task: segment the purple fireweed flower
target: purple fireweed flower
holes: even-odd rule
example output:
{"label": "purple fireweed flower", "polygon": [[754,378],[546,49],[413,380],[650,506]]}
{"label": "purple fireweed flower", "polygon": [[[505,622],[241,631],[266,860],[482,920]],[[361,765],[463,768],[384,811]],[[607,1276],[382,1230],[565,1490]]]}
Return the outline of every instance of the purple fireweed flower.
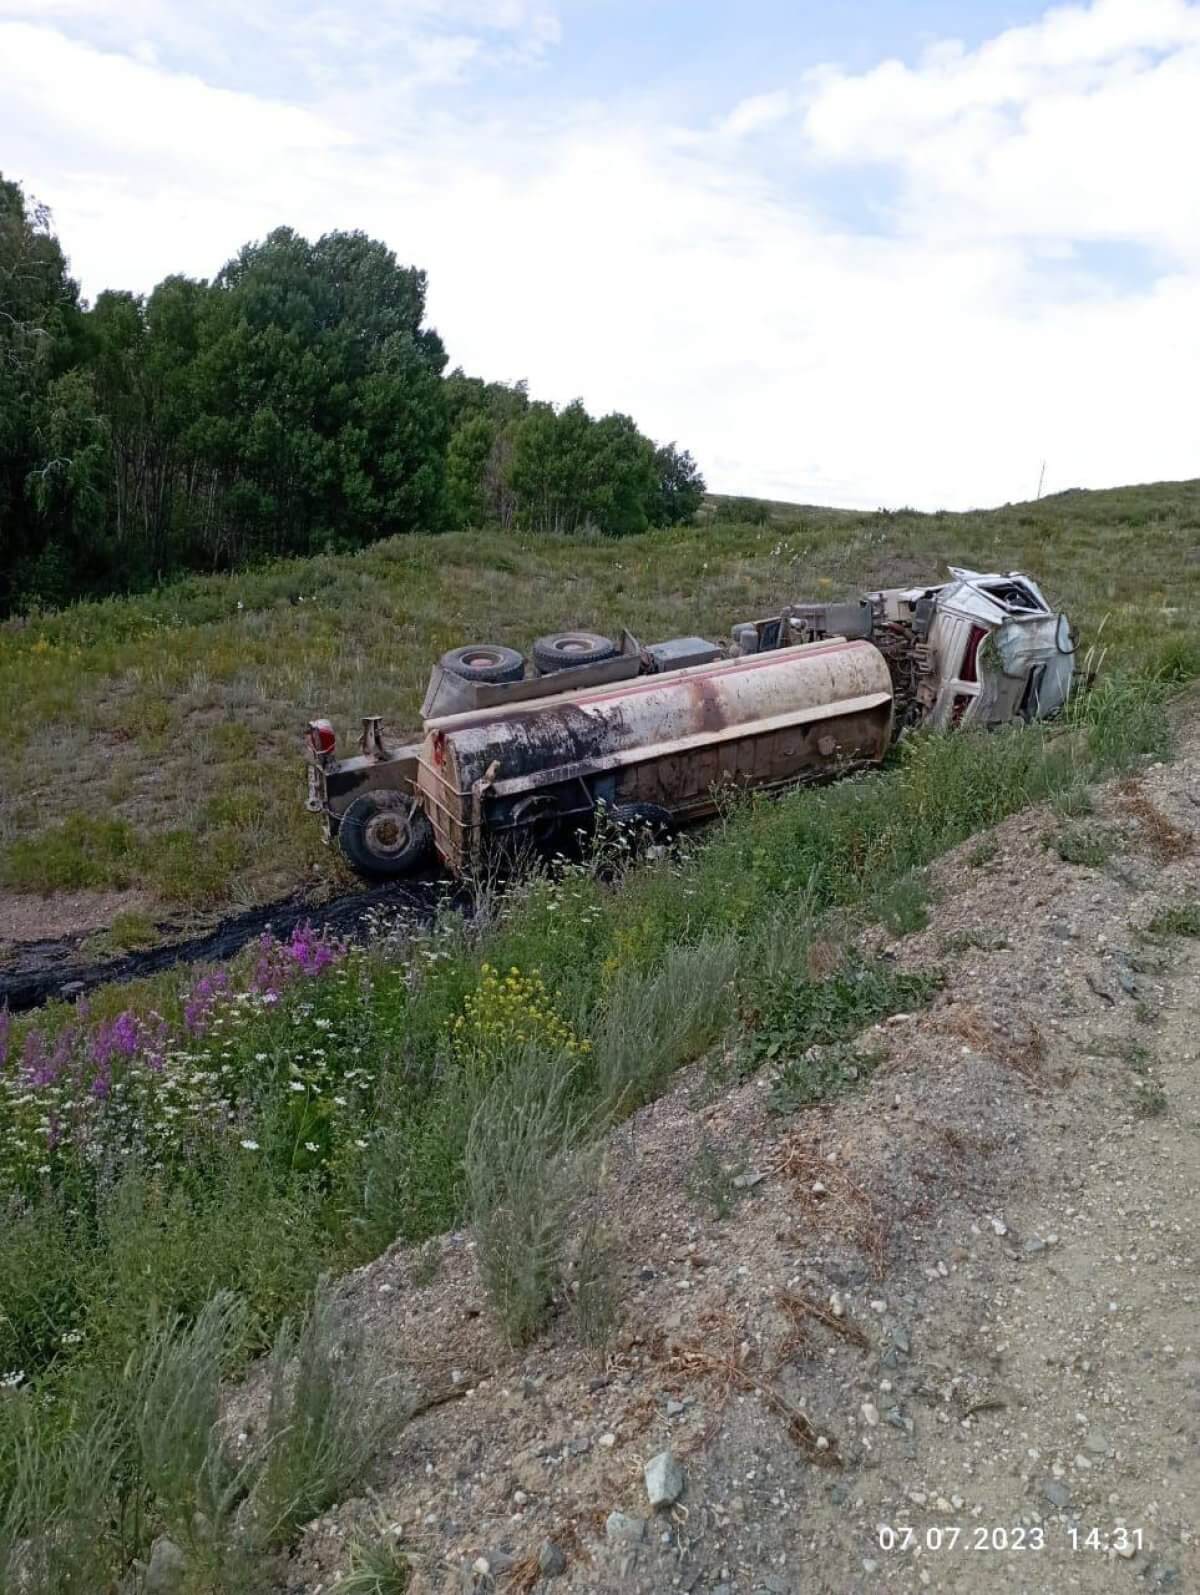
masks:
{"label": "purple fireweed flower", "polygon": [[32,1030],[26,1035],[22,1056],[22,1067],[25,1083],[32,1087],[38,1088],[52,1083],[56,1076],[54,1061],[47,1052],[44,1038],[39,1030]]}
{"label": "purple fireweed flower", "polygon": [[202,1034],[208,1029],[216,1006],[229,994],[230,986],[228,972],[222,969],[205,974],[195,984],[185,1003],[184,1018],[186,1028],[194,1034]]}
{"label": "purple fireweed flower", "polygon": [[122,1056],[131,1057],[140,1047],[140,1023],[132,1011],[126,1010],[119,1015],[112,1025],[112,1037],[114,1049]]}
{"label": "purple fireweed flower", "polygon": [[0,1009],[0,1070],[4,1067],[8,1059],[11,1030],[11,1012],[6,1006]]}
{"label": "purple fireweed flower", "polygon": [[268,1002],[277,1001],[281,988],[301,976],[316,976],[340,961],[345,951],[339,944],[325,940],[307,922],[295,927],[286,942],[279,942],[266,932],[260,940],[260,954],[251,978],[250,989]]}

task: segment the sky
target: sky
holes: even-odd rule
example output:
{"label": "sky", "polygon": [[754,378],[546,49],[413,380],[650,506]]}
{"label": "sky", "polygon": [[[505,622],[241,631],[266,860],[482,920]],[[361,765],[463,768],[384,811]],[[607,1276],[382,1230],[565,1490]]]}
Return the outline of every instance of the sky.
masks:
{"label": "sky", "polygon": [[429,273],[429,313],[455,364],[490,379],[527,379],[535,396],[629,413],[655,438],[691,449],[714,491],[862,508],[968,509],[1065,489],[1200,476],[1200,183],[1200,0],[1103,0],[1053,7],[1016,0],[329,0],[0,0],[0,169],[46,205],[87,296],[109,287],[146,291],[171,271],[210,278],[243,243],[286,223],[309,235],[360,227]]}

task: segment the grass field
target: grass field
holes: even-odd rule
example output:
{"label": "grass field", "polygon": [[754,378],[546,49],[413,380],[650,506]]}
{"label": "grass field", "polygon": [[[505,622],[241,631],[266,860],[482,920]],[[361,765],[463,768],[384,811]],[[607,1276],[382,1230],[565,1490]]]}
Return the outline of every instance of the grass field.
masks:
{"label": "grass field", "polygon": [[[1127,667],[1190,674],[1200,666],[1200,482],[1065,494],[1036,503],[971,514],[857,513],[774,505],[766,525],[741,524],[709,514],[701,526],[618,541],[467,534],[386,540],[359,554],[287,562],[236,575],[181,581],[148,595],[86,604],[0,626],[0,704],[8,746],[0,824],[0,886],[24,893],[141,886],[149,904],[205,913],[273,898],[301,884],[321,892],[346,879],[302,806],[301,731],[312,714],[329,714],[347,739],[363,713],[382,713],[391,730],[412,728],[432,661],[445,649],[466,640],[495,640],[526,647],[537,634],[575,624],[615,633],[623,623],[647,640],[688,632],[724,635],[733,621],[805,595],[837,596],[867,585],[937,578],[947,562],[1030,570],[1082,626],[1085,647],[1096,641]],[[131,943],[146,933],[137,918],[124,928]]]}
{"label": "grass field", "polygon": [[[115,1586],[164,1533],[186,1556],[185,1595],[242,1595],[283,1586],[287,1555],[307,1519],[368,1486],[372,1457],[404,1421],[403,1403],[387,1407],[320,1277],[469,1220],[499,1336],[535,1338],[560,1293],[574,1210],[606,1128],[666,1088],[680,1067],[707,1056],[711,1091],[765,1068],[773,1110],[790,1114],[854,1086],[841,1046],[865,1025],[933,998],[941,973],[862,961],[851,945],[858,927],[880,920],[899,936],[924,922],[925,865],[953,845],[1044,798],[1066,816],[1086,813],[1089,782],[1170,755],[1168,688],[1200,672],[1192,549],[1199,499],[1191,487],[1135,490],[978,517],[791,516],[776,526],[720,526],[614,546],[426,539],[72,611],[4,632],[8,712],[23,729],[23,796],[9,806],[8,879],[48,887],[151,878],[158,892],[214,905],[232,894],[209,854],[233,858],[251,892],[294,880],[310,850],[297,793],[293,730],[312,706],[344,716],[372,689],[415,704],[429,655],[468,631],[522,641],[557,622],[626,620],[650,633],[712,628],[788,593],[919,575],[946,558],[1032,568],[1112,650],[1111,668],[1060,727],[910,739],[881,772],[779,799],[736,802],[712,828],[656,861],[626,867],[616,837],[595,856],[519,883],[469,925],[451,913],[424,929],[348,949],[301,928],[286,945],[267,939],[228,967],[170,974],[0,1024],[0,1587],[32,1595],[84,1595]],[[235,1460],[217,1418],[221,1381],[271,1351],[273,1402],[260,1448]],[[91,716],[163,704],[157,731]],[[37,766],[62,808],[38,807]],[[72,740],[94,761],[71,774]],[[107,788],[128,784],[112,819]],[[277,830],[258,819],[261,806],[283,815]],[[624,591],[602,591],[605,568]]]}

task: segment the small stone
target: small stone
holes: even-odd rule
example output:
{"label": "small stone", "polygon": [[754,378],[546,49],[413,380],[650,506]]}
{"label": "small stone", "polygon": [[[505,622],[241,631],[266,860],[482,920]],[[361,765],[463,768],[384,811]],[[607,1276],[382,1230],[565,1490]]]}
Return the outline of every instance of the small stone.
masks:
{"label": "small stone", "polygon": [[491,1565],[488,1559],[484,1556],[480,1556],[472,1563],[472,1571],[476,1574],[482,1577],[488,1576],[491,1571]]}
{"label": "small stone", "polygon": [[666,1411],[668,1418],[679,1416],[683,1414],[685,1410],[685,1403],[672,1399],[668,1399],[666,1406]]}
{"label": "small stone", "polygon": [[871,1401],[864,1401],[860,1409],[864,1421],[870,1428],[878,1425],[880,1417],[878,1409]]}
{"label": "small stone", "polygon": [[871,1574],[875,1573],[878,1569],[878,1562],[871,1558],[864,1558],[862,1564],[864,1572]]}
{"label": "small stone", "polygon": [[1070,1496],[1068,1487],[1062,1482],[1056,1479],[1044,1481],[1041,1491],[1044,1498],[1057,1508],[1064,1508],[1069,1504]]}
{"label": "small stone", "polygon": [[812,1183],[811,1188],[811,1193],[816,1196],[820,1196],[827,1193],[827,1187],[822,1181],[818,1180]]}
{"label": "small stone", "polygon": [[1109,1435],[1103,1430],[1099,1428],[1089,1429],[1083,1443],[1085,1450],[1093,1455],[1104,1455],[1111,1447],[1111,1441]]}
{"label": "small stone", "polygon": [[1036,1237],[1026,1242],[1023,1248],[1023,1252],[1026,1257],[1032,1257],[1046,1250],[1046,1242]]}
{"label": "small stone", "polygon": [[612,1449],[616,1443],[616,1434],[611,1432],[607,1432],[599,1437],[598,1442],[599,1446],[605,1449]]}
{"label": "small stone", "polygon": [[877,1298],[870,1301],[870,1307],[872,1311],[878,1314],[884,1314],[887,1310],[887,1304],[886,1300]]}
{"label": "small stone", "polygon": [[646,1490],[651,1506],[656,1507],[674,1504],[683,1493],[685,1481],[682,1468],[670,1451],[664,1451],[652,1459],[646,1466],[644,1472]]}
{"label": "small stone", "polygon": [[579,1436],[571,1439],[568,1445],[568,1449],[571,1454],[576,1456],[585,1454],[591,1449],[591,1440],[586,1436]]}
{"label": "small stone", "polygon": [[538,1567],[542,1576],[548,1578],[557,1577],[566,1571],[567,1561],[564,1551],[552,1540],[548,1539],[543,1541],[538,1553]]}
{"label": "small stone", "polygon": [[523,1506],[528,1503],[529,1498],[528,1494],[522,1489],[517,1489],[513,1495],[513,1501],[518,1506]]}
{"label": "small stone", "polygon": [[644,1519],[627,1515],[619,1511],[613,1511],[607,1516],[605,1528],[606,1537],[609,1541],[619,1543],[637,1543],[644,1539],[646,1524]]}
{"label": "small stone", "polygon": [[765,1174],[759,1171],[751,1171],[734,1177],[732,1184],[734,1188],[743,1190],[755,1187],[765,1179]]}
{"label": "small stone", "polygon": [[181,1549],[167,1536],[159,1536],[153,1542],[142,1586],[145,1595],[171,1595],[181,1588],[186,1572],[186,1559]]}
{"label": "small stone", "polygon": [[826,1451],[829,1447],[829,1441],[827,1437],[823,1435],[818,1435],[815,1443],[817,1451]]}
{"label": "small stone", "polygon": [[1005,1236],[1008,1232],[1008,1228],[1004,1221],[998,1217],[991,1218],[991,1227],[997,1236]]}

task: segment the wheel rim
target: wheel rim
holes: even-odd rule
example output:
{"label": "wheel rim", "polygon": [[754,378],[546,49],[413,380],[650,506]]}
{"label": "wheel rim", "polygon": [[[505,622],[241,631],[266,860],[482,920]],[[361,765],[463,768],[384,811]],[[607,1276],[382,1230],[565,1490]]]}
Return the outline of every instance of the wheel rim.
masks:
{"label": "wheel rim", "polygon": [[483,649],[476,649],[465,652],[462,657],[462,663],[469,667],[488,667],[495,666],[501,663],[499,656],[494,651]]}
{"label": "wheel rim", "polygon": [[371,816],[364,828],[364,841],[369,851],[377,857],[391,859],[403,853],[410,846],[412,838],[411,824],[407,816],[396,810],[383,810]]}

